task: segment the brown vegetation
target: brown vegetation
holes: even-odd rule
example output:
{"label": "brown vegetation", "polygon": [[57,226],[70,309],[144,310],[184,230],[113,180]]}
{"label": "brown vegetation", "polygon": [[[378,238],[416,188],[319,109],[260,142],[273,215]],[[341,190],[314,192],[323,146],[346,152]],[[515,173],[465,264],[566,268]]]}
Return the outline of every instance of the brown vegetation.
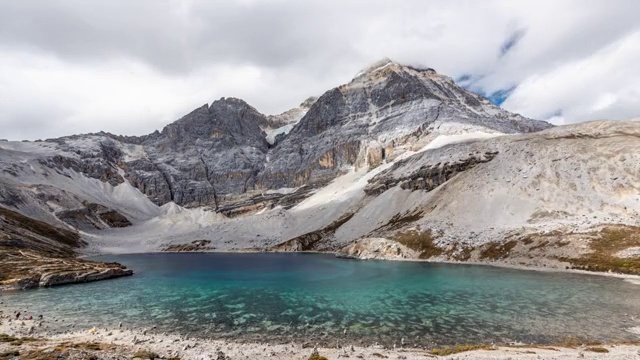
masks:
{"label": "brown vegetation", "polygon": [[430,230],[423,231],[413,230],[398,233],[394,236],[394,240],[403,245],[404,245],[413,250],[419,252],[419,258],[426,259],[443,254],[443,249],[439,248],[434,242],[434,238]]}
{"label": "brown vegetation", "polygon": [[94,262],[76,258],[75,248],[85,245],[78,233],[70,230],[58,228],[38,220],[33,219],[11,210],[0,207],[0,275],[0,290],[9,289],[22,289],[31,287],[56,285],[66,283],[93,281],[117,276],[130,275],[132,272],[119,264]]}
{"label": "brown vegetation", "polygon": [[494,350],[493,346],[485,345],[470,345],[467,344],[463,345],[456,345],[451,347],[437,348],[431,350],[431,354],[439,356],[445,356],[465,352],[477,350]]}
{"label": "brown vegetation", "polygon": [[490,260],[498,260],[507,258],[509,256],[510,252],[517,244],[517,240],[511,240],[504,242],[492,242],[487,244],[483,246],[480,252],[480,259],[483,260],[487,259]]}
{"label": "brown vegetation", "polygon": [[628,226],[607,226],[598,232],[590,234],[592,238],[589,243],[591,252],[584,255],[578,258],[562,258],[561,260],[571,263],[574,269],[603,272],[611,272],[640,275],[640,256],[621,258],[616,253],[632,247],[640,247],[640,228]]}
{"label": "brown vegetation", "polygon": [[175,244],[167,247],[162,251],[169,252],[192,252],[205,251],[215,249],[210,245],[212,241],[208,240],[195,240],[190,243],[184,244]]}
{"label": "brown vegetation", "polygon": [[159,355],[153,352],[142,350],[143,351],[138,351],[134,353],[133,357],[136,358],[145,359],[154,360],[161,357]]}
{"label": "brown vegetation", "polygon": [[410,212],[408,211],[402,214],[397,214],[392,217],[386,224],[376,229],[372,233],[377,232],[381,230],[397,230],[401,228],[406,225],[411,224],[419,220],[424,216],[424,212],[420,211],[416,211]]}
{"label": "brown vegetation", "polygon": [[0,343],[9,343],[9,345],[15,346],[19,346],[26,342],[31,342],[38,341],[38,339],[30,337],[17,337],[5,334],[0,334]]}

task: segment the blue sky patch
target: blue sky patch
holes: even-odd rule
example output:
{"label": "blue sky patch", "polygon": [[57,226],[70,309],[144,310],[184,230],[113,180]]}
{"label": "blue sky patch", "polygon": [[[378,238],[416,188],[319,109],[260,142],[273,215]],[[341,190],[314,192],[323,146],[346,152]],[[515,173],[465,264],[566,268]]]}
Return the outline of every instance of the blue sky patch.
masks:
{"label": "blue sky patch", "polygon": [[486,97],[493,103],[497,105],[501,105],[511,94],[516,88],[516,86],[512,86],[512,87],[506,89],[502,89],[494,92],[490,94],[490,95]]}
{"label": "blue sky patch", "polygon": [[525,29],[521,29],[513,32],[501,46],[500,49],[500,57],[502,57],[506,55],[513,47],[517,45],[519,41],[523,38],[526,33]]}

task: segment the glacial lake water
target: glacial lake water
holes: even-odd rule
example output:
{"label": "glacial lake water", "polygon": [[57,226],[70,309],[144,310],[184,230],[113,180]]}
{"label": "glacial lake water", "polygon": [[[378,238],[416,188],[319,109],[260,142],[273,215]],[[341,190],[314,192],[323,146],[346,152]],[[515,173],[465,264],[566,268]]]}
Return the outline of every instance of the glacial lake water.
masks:
{"label": "glacial lake water", "polygon": [[135,270],[135,276],[85,284],[0,294],[5,306],[63,318],[66,324],[75,323],[75,329],[115,326],[122,321],[125,325],[143,328],[157,327],[157,332],[176,332],[209,338],[230,338],[242,341],[307,342],[314,344],[399,344],[403,337],[407,344],[425,346],[465,343],[553,343],[572,337],[602,342],[636,340],[640,337],[628,331],[629,327],[640,326],[640,286],[617,278],[589,275],[528,271],[482,266],[426,263],[346,260],[317,254],[149,254],[102,256],[98,260],[120,262]]}

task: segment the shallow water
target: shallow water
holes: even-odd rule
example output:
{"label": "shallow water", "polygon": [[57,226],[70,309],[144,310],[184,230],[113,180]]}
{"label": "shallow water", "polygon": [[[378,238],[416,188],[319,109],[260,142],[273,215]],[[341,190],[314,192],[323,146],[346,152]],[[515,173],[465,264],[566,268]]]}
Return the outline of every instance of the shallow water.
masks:
{"label": "shallow water", "polygon": [[159,331],[179,332],[204,337],[227,337],[239,340],[298,341],[331,345],[340,342],[367,344],[378,342],[389,345],[404,339],[409,344],[429,346],[436,344],[507,342],[552,343],[572,337],[601,341],[637,340],[638,336],[625,330],[640,324],[630,317],[640,318],[640,286],[615,278],[563,273],[547,273],[481,266],[425,263],[341,260],[328,255],[310,254],[139,254],[101,257],[97,260],[122,262],[137,272],[133,277],[85,284],[2,294],[2,299],[9,308],[20,306],[31,313],[58,316],[76,324],[76,328],[116,326],[121,320],[127,326],[146,327],[157,326]]}

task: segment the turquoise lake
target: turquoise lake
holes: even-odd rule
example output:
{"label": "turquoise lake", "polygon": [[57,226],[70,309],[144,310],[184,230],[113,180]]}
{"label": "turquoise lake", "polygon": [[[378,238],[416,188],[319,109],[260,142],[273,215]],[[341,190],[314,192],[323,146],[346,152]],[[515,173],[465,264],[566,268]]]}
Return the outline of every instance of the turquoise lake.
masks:
{"label": "turquoise lake", "polygon": [[243,341],[305,342],[332,345],[337,342],[369,345],[376,342],[390,346],[404,338],[407,344],[422,346],[444,345],[460,343],[554,343],[570,337],[602,342],[636,340],[640,337],[629,332],[628,328],[640,325],[640,300],[640,286],[617,278],[565,273],[549,273],[482,266],[426,263],[346,260],[319,254],[147,254],[103,256],[97,260],[121,262],[137,272],[131,277],[92,283],[1,294],[5,307],[25,309],[32,313],[59,317],[75,324],[75,329],[115,326],[122,322],[128,327],[149,328],[156,325],[158,332],[179,332],[198,337],[230,338]]}

